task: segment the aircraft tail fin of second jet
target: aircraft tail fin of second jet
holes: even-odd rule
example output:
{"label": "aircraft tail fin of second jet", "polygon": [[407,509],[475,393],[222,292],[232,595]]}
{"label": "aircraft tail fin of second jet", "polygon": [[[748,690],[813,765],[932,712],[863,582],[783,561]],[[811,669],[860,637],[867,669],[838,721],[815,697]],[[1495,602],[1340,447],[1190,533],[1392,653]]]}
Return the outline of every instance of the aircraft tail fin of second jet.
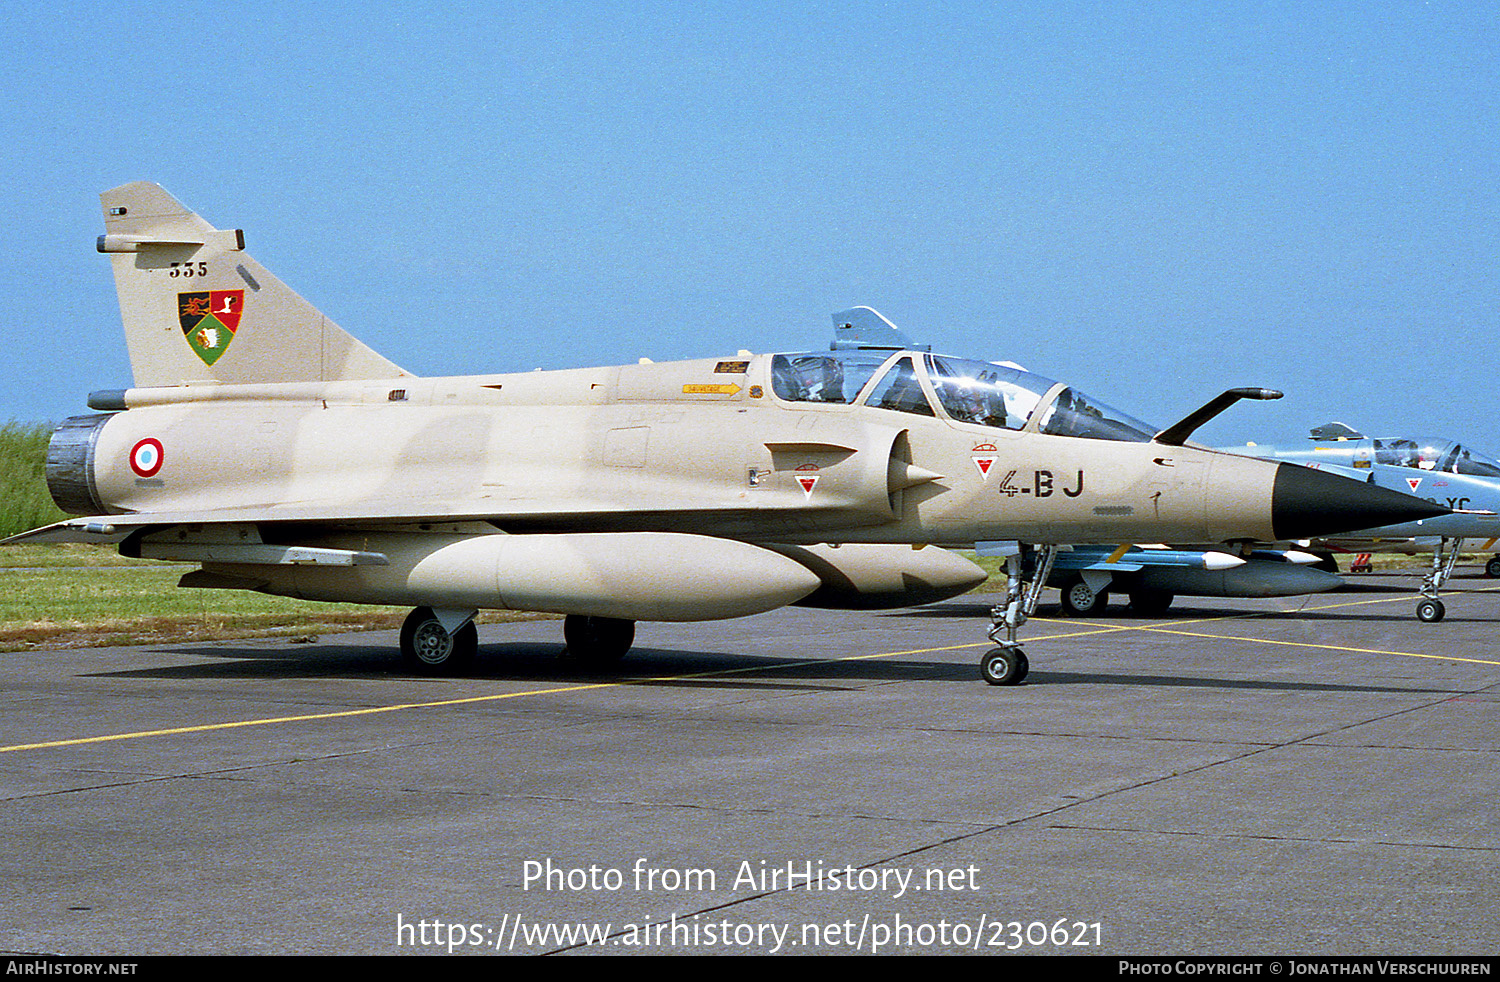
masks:
{"label": "aircraft tail fin of second jet", "polygon": [[304,382],[396,377],[408,374],[347,333],[244,252],[243,232],[216,229],[153,182],[133,182],[101,194],[107,233],[98,239],[98,249],[111,258],[136,387],[205,383]]}

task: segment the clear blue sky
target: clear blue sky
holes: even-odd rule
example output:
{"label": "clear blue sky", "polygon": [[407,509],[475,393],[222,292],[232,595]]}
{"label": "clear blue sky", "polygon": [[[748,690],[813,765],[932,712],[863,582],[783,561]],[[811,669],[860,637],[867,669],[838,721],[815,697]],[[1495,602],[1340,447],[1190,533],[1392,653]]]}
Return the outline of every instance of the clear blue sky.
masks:
{"label": "clear blue sky", "polygon": [[92,240],[102,231],[97,192],[131,180],[154,180],[217,226],[245,228],[250,252],[352,333],[418,375],[520,370],[826,346],[833,309],[869,304],[939,351],[1020,363],[1164,426],[1228,385],[1266,385],[1287,391],[1281,403],[1242,404],[1199,434],[1209,442],[1302,441],[1309,426],[1334,418],[1379,434],[1448,435],[1500,454],[1495,402],[1500,176],[1500,7],[1470,2],[851,3],[116,3],[21,4],[9,10],[3,38],[3,185],[11,189],[0,278],[0,325],[7,355],[0,419],[56,419],[83,411],[87,391],[130,383],[111,277]]}

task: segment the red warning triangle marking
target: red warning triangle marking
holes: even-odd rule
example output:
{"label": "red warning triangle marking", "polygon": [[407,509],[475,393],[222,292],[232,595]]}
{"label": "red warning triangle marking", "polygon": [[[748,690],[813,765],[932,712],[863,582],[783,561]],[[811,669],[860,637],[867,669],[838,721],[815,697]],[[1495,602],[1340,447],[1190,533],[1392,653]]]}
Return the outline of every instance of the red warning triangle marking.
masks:
{"label": "red warning triangle marking", "polygon": [[1419,487],[1422,481],[1420,478],[1407,478],[1406,480],[1413,492],[1415,492]]}
{"label": "red warning triangle marking", "polygon": [[803,489],[806,495],[810,498],[812,491],[819,479],[819,475],[797,475],[796,479]]}
{"label": "red warning triangle marking", "polygon": [[995,457],[975,457],[973,459],[983,479],[987,480],[988,474],[996,459]]}

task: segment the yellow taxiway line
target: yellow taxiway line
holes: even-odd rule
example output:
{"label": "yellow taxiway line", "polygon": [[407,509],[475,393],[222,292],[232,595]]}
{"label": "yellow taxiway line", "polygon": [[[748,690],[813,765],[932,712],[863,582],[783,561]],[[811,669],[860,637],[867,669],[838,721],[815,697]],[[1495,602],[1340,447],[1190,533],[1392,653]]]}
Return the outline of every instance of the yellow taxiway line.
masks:
{"label": "yellow taxiway line", "polygon": [[[519,698],[645,684],[682,681],[848,661],[867,660],[987,647],[990,641],[937,647],[845,656],[839,658],[795,661],[656,677],[642,677],[470,697],[287,716],[243,720],[84,737],[0,747],[0,753],[93,744],[154,737],[218,731],[248,727],[344,718],[501,701]],[[1500,666],[1500,661],[1418,653],[1356,648],[1336,645],[1237,637],[1131,624],[1106,626],[1028,638],[1027,643],[1058,640],[1101,634],[1137,631],[1225,641],[1313,648],[1353,653],[1430,659]],[[1405,596],[1258,613],[1223,615],[1180,622],[1183,626],[1290,613],[1411,600]],[[1038,623],[1063,623],[1055,620],[1035,618]],[[1493,592],[1500,587],[1487,587],[1473,592]]]}
{"label": "yellow taxiway line", "polygon": [[681,681],[822,664],[832,661],[846,661],[890,657],[985,646],[988,642],[893,652],[847,656],[842,658],[795,661],[656,677],[635,677],[598,683],[567,685],[558,687],[433,701],[234,721],[85,737],[6,746],[0,746],[0,753],[108,742],[162,736],[209,732],[247,727],[354,717],[423,709],[482,703],[533,696],[656,683]]}

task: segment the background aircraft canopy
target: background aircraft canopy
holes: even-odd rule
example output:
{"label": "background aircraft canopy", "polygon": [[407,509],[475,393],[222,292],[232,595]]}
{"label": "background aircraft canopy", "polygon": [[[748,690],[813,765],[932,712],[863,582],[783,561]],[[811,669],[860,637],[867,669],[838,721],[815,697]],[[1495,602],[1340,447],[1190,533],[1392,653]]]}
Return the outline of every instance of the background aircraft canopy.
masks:
{"label": "background aircraft canopy", "polygon": [[[1129,442],[1149,442],[1158,429],[1045,377],[1000,364],[926,353],[853,350],[774,355],[772,362],[772,389],[777,397],[786,401],[849,404],[862,401],[869,406],[929,416],[938,415],[928,394],[934,396],[944,415],[957,422],[1017,430],[1024,429],[1033,418],[1039,418],[1037,429],[1044,434]],[[921,380],[924,376],[930,389],[924,389]]]}
{"label": "background aircraft canopy", "polygon": [[1500,478],[1500,461],[1484,453],[1450,440],[1427,438],[1362,438],[1339,440],[1323,444],[1311,450],[1280,452],[1278,458],[1314,462],[1334,462],[1357,468],[1373,464],[1490,478]]}
{"label": "background aircraft canopy", "polygon": [[1414,440],[1402,439],[1374,439],[1373,444],[1376,463],[1410,467],[1425,470],[1489,477],[1500,477],[1500,461],[1453,441],[1429,439]]}

